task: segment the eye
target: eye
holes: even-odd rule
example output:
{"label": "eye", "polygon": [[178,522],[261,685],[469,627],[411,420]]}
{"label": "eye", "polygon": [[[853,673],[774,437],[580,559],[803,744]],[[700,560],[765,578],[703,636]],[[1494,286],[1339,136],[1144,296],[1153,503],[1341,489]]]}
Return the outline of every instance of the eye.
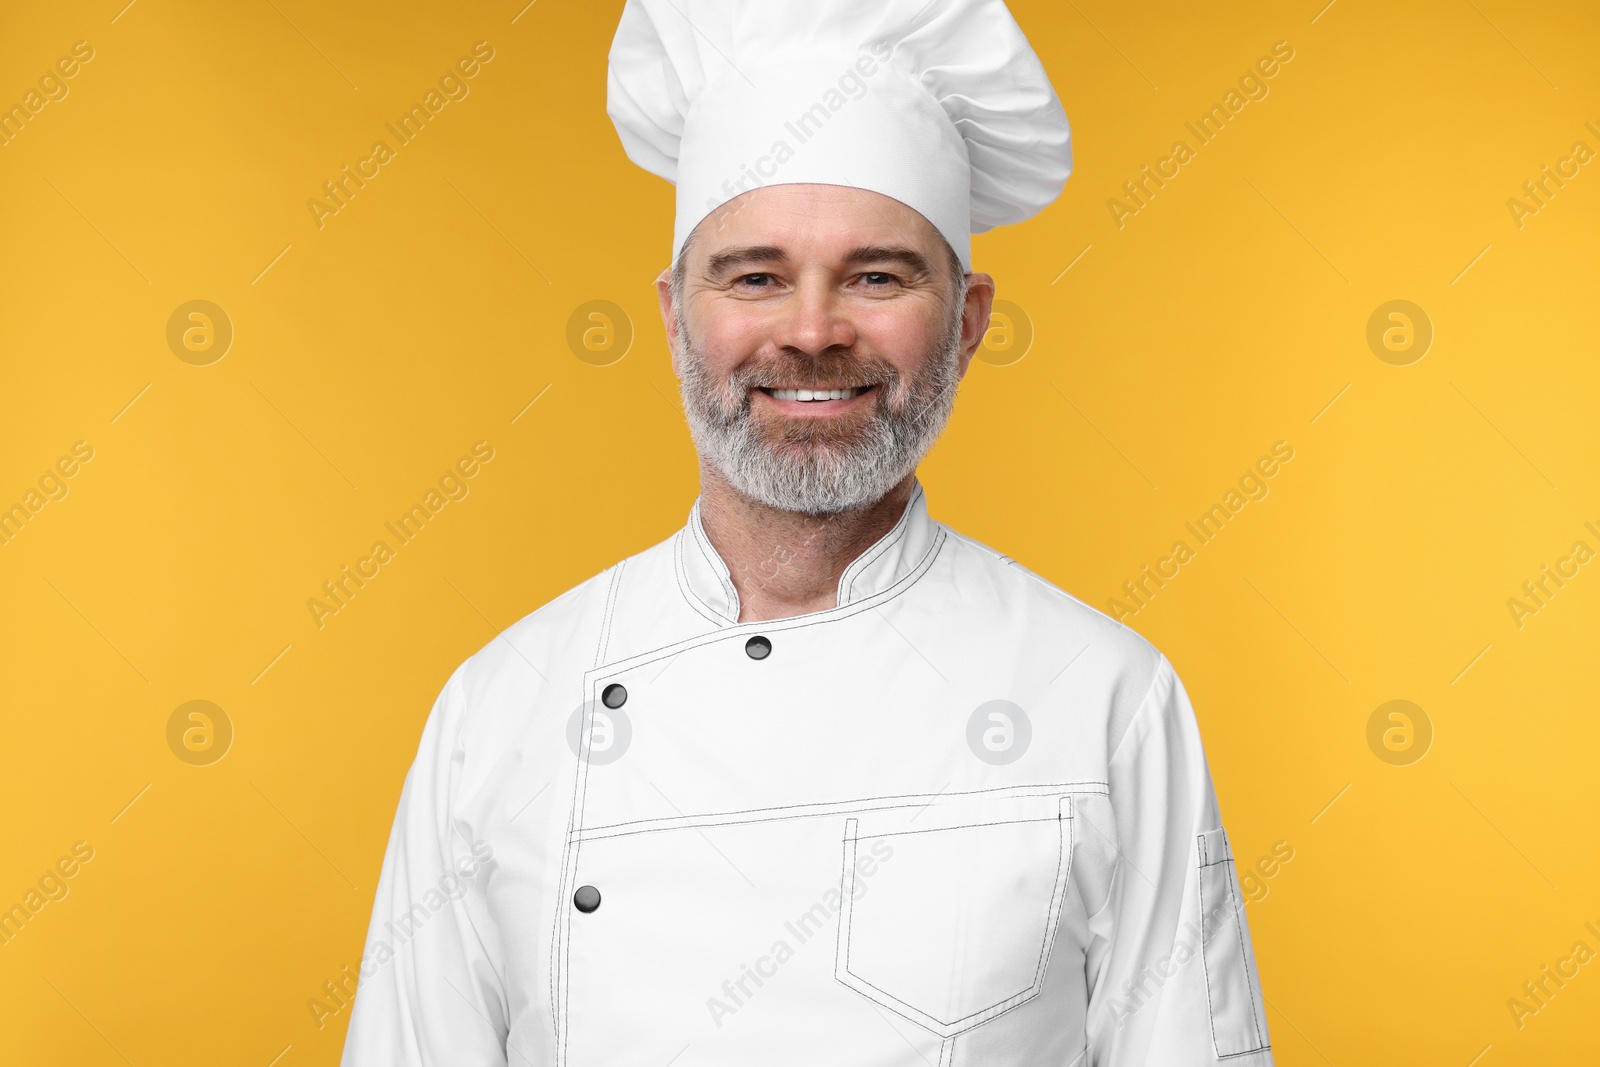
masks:
{"label": "eye", "polygon": [[862,281],[870,287],[881,287],[896,284],[898,280],[895,275],[887,272],[865,272],[860,276]]}
{"label": "eye", "polygon": [[772,275],[765,273],[754,273],[741,276],[735,279],[737,285],[759,288],[771,287],[775,280]]}

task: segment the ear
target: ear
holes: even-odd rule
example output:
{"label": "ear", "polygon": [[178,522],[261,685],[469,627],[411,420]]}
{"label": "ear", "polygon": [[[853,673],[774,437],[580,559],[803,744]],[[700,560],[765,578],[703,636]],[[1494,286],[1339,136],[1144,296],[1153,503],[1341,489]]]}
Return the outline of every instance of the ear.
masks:
{"label": "ear", "polygon": [[984,273],[967,274],[968,286],[962,317],[961,348],[959,367],[960,373],[963,378],[977,349],[981,345],[989,327],[995,291],[993,277]]}
{"label": "ear", "polygon": [[679,323],[673,307],[671,291],[671,267],[659,272],[656,283],[659,308],[669,344],[671,364],[675,376],[681,377],[679,362]]}

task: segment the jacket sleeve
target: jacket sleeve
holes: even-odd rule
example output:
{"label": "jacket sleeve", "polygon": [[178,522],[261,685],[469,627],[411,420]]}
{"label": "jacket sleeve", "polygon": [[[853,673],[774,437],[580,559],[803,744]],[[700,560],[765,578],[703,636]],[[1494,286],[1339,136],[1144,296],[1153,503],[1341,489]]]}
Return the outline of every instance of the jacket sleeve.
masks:
{"label": "jacket sleeve", "polygon": [[379,880],[341,1067],[421,1067],[441,1064],[506,1065],[507,1014],[502,987],[473,919],[482,913],[483,895],[478,889],[494,862],[490,844],[466,839],[469,831],[453,820],[454,795],[465,756],[462,739],[464,704],[463,667],[446,683],[426,723],[415,760],[405,780]]}
{"label": "jacket sleeve", "polygon": [[1235,1065],[1242,1067],[1270,1067],[1272,1061],[1263,1000],[1238,881],[1191,704],[1169,661],[1161,657],[1149,691],[1112,753],[1108,772],[1118,861],[1106,902],[1091,919],[1087,1062],[1095,1067]]}

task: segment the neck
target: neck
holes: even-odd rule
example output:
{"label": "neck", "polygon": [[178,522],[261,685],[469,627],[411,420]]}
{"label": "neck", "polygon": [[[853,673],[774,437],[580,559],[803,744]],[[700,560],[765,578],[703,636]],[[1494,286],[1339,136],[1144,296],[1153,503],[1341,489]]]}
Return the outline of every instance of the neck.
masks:
{"label": "neck", "polygon": [[711,466],[701,463],[700,519],[707,536],[728,568],[740,602],[739,622],[781,619],[836,607],[839,580],[849,565],[898,523],[914,488],[916,474],[909,474],[880,500],[850,511],[818,516],[776,509],[742,495]]}

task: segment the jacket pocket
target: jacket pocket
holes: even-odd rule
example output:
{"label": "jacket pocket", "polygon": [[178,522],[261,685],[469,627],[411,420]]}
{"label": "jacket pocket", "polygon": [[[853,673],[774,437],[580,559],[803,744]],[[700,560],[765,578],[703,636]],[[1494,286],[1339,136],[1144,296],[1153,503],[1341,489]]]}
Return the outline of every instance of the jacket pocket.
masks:
{"label": "jacket pocket", "polygon": [[979,1025],[1036,996],[1042,988],[1070,874],[1072,851],[1072,797],[1061,795],[964,796],[937,801],[915,811],[865,812],[844,820],[841,904],[835,978],[866,997],[945,1038]]}
{"label": "jacket pocket", "polygon": [[1198,835],[1199,881],[1203,952],[1209,1016],[1215,1053],[1220,1059],[1263,1051],[1269,1046],[1261,992],[1230,846],[1225,831],[1220,828]]}

